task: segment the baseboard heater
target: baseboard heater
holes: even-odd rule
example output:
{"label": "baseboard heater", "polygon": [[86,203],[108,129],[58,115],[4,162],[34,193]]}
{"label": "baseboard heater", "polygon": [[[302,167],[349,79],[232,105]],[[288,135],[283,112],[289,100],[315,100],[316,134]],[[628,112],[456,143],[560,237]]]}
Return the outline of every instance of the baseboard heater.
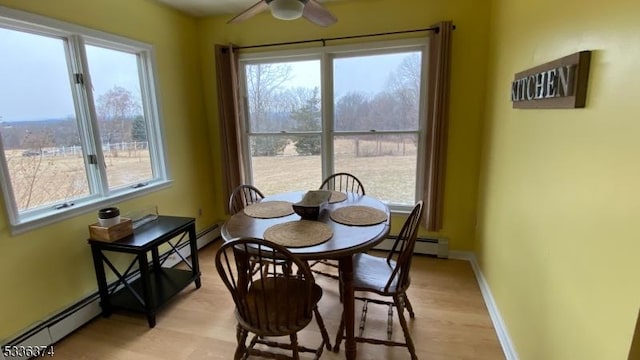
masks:
{"label": "baseboard heater", "polygon": [[[98,290],[83,299],[50,317],[44,320],[5,343],[0,343],[2,349],[6,346],[16,346],[20,348],[28,346],[46,346],[54,344],[69,334],[100,315],[102,310],[99,304],[100,300]],[[220,237],[220,226],[216,224],[202,231],[197,234],[197,243],[199,249],[211,242]],[[160,255],[160,259],[164,267],[172,267],[182,261],[177,254],[170,253],[168,251]],[[177,248],[181,255],[186,258],[191,255],[188,242],[184,242]],[[139,269],[133,272],[127,279],[132,280],[139,277]],[[26,357],[11,357],[11,360],[18,359],[30,359]],[[1,351],[0,353],[0,360],[5,360]],[[110,289],[114,286],[115,281],[109,285]]]}
{"label": "baseboard heater", "polygon": [[[449,246],[448,239],[444,238],[421,238],[419,237],[416,242],[414,253],[426,255],[434,255],[440,258],[449,258]],[[394,242],[398,236],[390,235],[384,241],[377,245],[374,249],[383,250],[391,250]]]}

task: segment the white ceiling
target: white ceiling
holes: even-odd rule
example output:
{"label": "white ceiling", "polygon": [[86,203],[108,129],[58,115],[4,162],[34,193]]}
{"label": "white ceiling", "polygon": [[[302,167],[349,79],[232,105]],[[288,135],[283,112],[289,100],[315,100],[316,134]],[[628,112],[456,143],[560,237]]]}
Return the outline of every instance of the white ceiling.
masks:
{"label": "white ceiling", "polygon": [[[237,14],[255,4],[259,0],[156,0],[158,1],[188,14],[200,17],[205,16],[227,14]],[[338,1],[336,0],[319,0],[319,2],[332,1]]]}

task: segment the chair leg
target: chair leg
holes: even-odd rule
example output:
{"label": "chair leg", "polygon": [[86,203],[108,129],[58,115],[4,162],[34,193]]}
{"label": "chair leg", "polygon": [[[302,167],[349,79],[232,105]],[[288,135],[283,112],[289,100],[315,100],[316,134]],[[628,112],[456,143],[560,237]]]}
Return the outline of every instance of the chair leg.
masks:
{"label": "chair leg", "polygon": [[282,264],[283,271],[283,274],[290,275],[292,274],[292,262],[288,261]]}
{"label": "chair leg", "polygon": [[243,358],[246,358],[246,339],[248,334],[247,330],[246,330],[239,325],[241,324],[237,324],[237,330],[236,334],[237,340],[237,347],[234,356],[234,360],[239,360]]}
{"label": "chair leg", "polygon": [[389,303],[388,308],[388,312],[387,331],[387,337],[388,341],[392,341],[393,327],[393,305]]}
{"label": "chair leg", "polygon": [[333,350],[336,353],[340,352],[339,351],[340,347],[344,334],[345,325],[344,320],[344,311],[341,316],[341,319],[336,336],[335,344]]}
{"label": "chair leg", "polygon": [[412,306],[406,293],[404,293],[403,296],[404,304],[410,315],[410,318],[415,318],[415,315]]}
{"label": "chair leg", "polygon": [[292,348],[292,359],[295,360],[299,360],[298,343],[297,339],[297,335],[298,334],[294,333],[290,335],[290,340]]}
{"label": "chair leg", "polygon": [[402,300],[399,295],[395,295],[393,298],[398,311],[399,322],[400,322],[405,338],[406,345],[411,356],[411,360],[418,360],[417,355],[416,357],[415,349],[406,319],[404,316],[404,308]]}
{"label": "chair leg", "polygon": [[365,299],[363,305],[360,322],[359,325],[359,334],[358,336],[362,337],[364,333],[366,323],[366,319],[368,308],[368,300]]}
{"label": "chair leg", "polygon": [[327,349],[327,350],[331,350],[331,346],[329,336],[325,326],[324,322],[320,313],[317,307],[317,305],[314,309],[314,313],[319,329],[320,329],[323,340]]}
{"label": "chair leg", "polygon": [[343,278],[340,269],[338,269],[338,283],[339,297],[340,303],[343,303]]}

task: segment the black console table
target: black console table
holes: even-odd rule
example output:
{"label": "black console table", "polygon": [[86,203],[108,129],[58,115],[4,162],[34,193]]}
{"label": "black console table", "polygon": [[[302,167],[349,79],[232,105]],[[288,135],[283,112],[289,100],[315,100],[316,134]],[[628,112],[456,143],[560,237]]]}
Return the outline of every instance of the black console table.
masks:
{"label": "black console table", "polygon": [[[171,298],[194,281],[197,289],[201,286],[194,218],[167,216],[159,216],[158,219],[137,228],[132,235],[113,242],[107,242],[91,239],[87,240],[91,247],[101,301],[102,312],[105,317],[110,316],[113,309],[124,309],[132,311],[145,313],[150,327],[154,327],[156,323],[156,312],[161,307]],[[161,267],[168,257],[160,259],[158,248],[163,243],[169,244],[171,252],[177,255],[186,263],[190,270]],[[120,272],[107,257],[105,252],[116,252],[132,254],[136,256],[124,272]],[[185,241],[189,243],[191,254],[191,262],[184,258],[178,251]],[[107,283],[104,264],[108,266],[117,277],[117,281],[109,287]],[[136,261],[141,274],[138,278],[131,280]],[[150,250],[153,259],[150,265],[147,255]],[[169,241],[178,238],[175,243]]]}

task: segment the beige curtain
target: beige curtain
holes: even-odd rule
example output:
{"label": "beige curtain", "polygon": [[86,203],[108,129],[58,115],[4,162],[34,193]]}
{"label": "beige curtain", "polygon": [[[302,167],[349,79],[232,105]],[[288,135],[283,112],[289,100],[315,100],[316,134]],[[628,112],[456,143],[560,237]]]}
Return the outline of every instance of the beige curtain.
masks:
{"label": "beige curtain", "polygon": [[229,198],[234,188],[244,182],[243,161],[243,157],[241,143],[241,112],[239,106],[238,77],[238,65],[237,58],[234,53],[232,45],[215,45],[216,72],[218,97],[220,137],[220,143],[222,148],[223,174],[223,189],[227,199]]}
{"label": "beige curtain", "polygon": [[439,30],[433,33],[429,43],[428,91],[427,126],[426,158],[424,183],[425,223],[426,229],[430,231],[439,231],[442,227],[444,186],[445,180],[446,157],[449,108],[449,101],[451,46],[451,40],[453,25],[451,21],[444,21],[435,25]]}

